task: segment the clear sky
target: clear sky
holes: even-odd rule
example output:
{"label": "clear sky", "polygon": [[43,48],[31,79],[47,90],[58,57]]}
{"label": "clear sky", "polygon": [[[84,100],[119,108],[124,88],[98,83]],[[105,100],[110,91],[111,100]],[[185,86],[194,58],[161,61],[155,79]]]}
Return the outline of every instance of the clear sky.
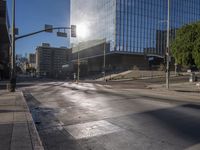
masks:
{"label": "clear sky", "polygon": [[[70,14],[70,0],[16,0],[16,27],[19,28],[19,35],[21,35],[36,31],[43,29],[45,24],[50,24],[56,27],[61,26],[69,26]],[[31,53],[35,52],[36,47],[41,45],[41,43],[50,43],[52,47],[53,46],[55,47],[68,46],[69,40],[69,38],[57,37],[56,35],[56,31],[53,33],[41,33],[37,35],[17,40],[16,43],[16,53],[19,54]],[[8,4],[9,14],[10,20],[11,18],[11,6],[12,0],[7,0]]]}

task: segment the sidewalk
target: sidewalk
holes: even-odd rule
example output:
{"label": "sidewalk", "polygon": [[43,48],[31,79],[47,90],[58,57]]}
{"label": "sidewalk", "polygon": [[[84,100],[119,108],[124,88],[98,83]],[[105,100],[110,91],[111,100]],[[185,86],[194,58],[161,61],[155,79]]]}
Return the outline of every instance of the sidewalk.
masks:
{"label": "sidewalk", "polygon": [[33,121],[27,105],[23,97],[21,92],[18,91],[14,93],[10,93],[5,90],[0,90],[0,142],[0,149],[5,150],[43,150],[43,147]]}
{"label": "sidewalk", "polygon": [[[172,91],[178,91],[182,92],[180,91],[187,92],[196,93],[200,93],[200,88],[199,88],[195,85],[200,82],[183,82],[181,83],[170,83],[169,86],[169,90]],[[160,89],[165,90],[166,88],[166,84],[157,84],[148,86],[150,88],[156,89]]]}
{"label": "sidewalk", "polygon": [[172,97],[174,95],[183,97],[184,96],[185,98],[189,98],[199,100],[200,103],[200,86],[199,88],[196,84],[200,82],[194,82],[192,83],[188,82],[185,82],[181,83],[174,83],[172,84],[171,82],[169,90],[166,89],[166,85],[165,84],[155,85],[151,85],[147,87],[153,90],[158,93],[170,93]]}

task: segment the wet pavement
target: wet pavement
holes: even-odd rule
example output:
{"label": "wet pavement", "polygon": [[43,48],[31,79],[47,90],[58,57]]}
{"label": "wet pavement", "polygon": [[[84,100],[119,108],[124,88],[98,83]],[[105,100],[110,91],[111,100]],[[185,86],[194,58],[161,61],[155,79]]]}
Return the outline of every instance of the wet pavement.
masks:
{"label": "wet pavement", "polygon": [[186,97],[176,96],[177,101],[173,101],[173,95],[168,94],[160,96],[155,94],[153,97],[152,95],[146,96],[152,91],[142,88],[140,89],[123,91],[123,89],[113,89],[112,86],[92,83],[80,83],[80,84],[61,82],[50,82],[46,83],[38,83],[32,86],[27,87],[23,89],[24,96],[28,104],[45,149],[50,150],[134,150],[142,150],[163,150],[167,149],[171,150],[194,149],[199,149],[200,137],[200,102],[193,103],[187,101]]}

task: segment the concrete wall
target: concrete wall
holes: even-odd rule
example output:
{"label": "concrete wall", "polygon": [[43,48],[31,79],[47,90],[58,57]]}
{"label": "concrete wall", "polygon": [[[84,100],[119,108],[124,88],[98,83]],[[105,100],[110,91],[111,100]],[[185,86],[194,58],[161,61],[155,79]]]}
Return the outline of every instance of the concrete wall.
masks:
{"label": "concrete wall", "polygon": [[[148,62],[145,57],[144,55],[134,55],[116,54],[108,54],[110,55],[106,55],[106,71],[107,73],[112,72],[118,72],[128,70],[135,68],[142,70],[144,69],[147,70],[148,68]],[[103,63],[104,57],[102,56],[97,57],[88,59],[80,60],[80,76],[85,76],[90,75],[101,74],[103,71]],[[77,61],[74,61],[73,68],[72,72],[76,73],[77,71]]]}

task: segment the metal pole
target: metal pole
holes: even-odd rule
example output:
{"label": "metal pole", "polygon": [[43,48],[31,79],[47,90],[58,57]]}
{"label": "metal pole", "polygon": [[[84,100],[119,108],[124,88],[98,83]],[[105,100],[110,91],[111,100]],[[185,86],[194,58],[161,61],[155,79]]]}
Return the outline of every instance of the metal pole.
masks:
{"label": "metal pole", "polygon": [[12,3],[12,44],[11,46],[12,50],[11,54],[12,52],[11,57],[11,78],[10,83],[11,85],[10,90],[11,92],[15,92],[16,80],[15,64],[15,0],[13,0]]}
{"label": "metal pole", "polygon": [[[44,32],[48,31],[46,30],[48,29],[45,29],[38,31],[27,34],[21,36],[15,37],[15,41],[20,39],[34,35]],[[55,27],[50,29],[53,30],[59,29],[58,30],[62,29],[66,30],[64,29],[72,29],[69,27]]]}
{"label": "metal pole", "polygon": [[80,65],[79,52],[78,53],[78,61],[77,74],[77,84],[79,82],[79,78],[80,70]]}
{"label": "metal pole", "polygon": [[106,40],[105,38],[104,45],[104,61],[103,66],[104,70],[103,74],[104,72],[104,80],[105,82],[105,77],[106,73],[105,68],[106,70]]}
{"label": "metal pole", "polygon": [[170,27],[170,0],[168,0],[168,10],[167,25],[167,37],[166,52],[166,58],[167,56],[166,60],[167,58],[166,67],[166,88],[169,89],[169,85],[170,71],[169,69],[170,65],[170,61],[169,63],[170,59],[169,61],[170,57],[169,42]]}
{"label": "metal pole", "polygon": [[175,76],[177,76],[177,64],[175,62],[174,66],[175,64]]}

